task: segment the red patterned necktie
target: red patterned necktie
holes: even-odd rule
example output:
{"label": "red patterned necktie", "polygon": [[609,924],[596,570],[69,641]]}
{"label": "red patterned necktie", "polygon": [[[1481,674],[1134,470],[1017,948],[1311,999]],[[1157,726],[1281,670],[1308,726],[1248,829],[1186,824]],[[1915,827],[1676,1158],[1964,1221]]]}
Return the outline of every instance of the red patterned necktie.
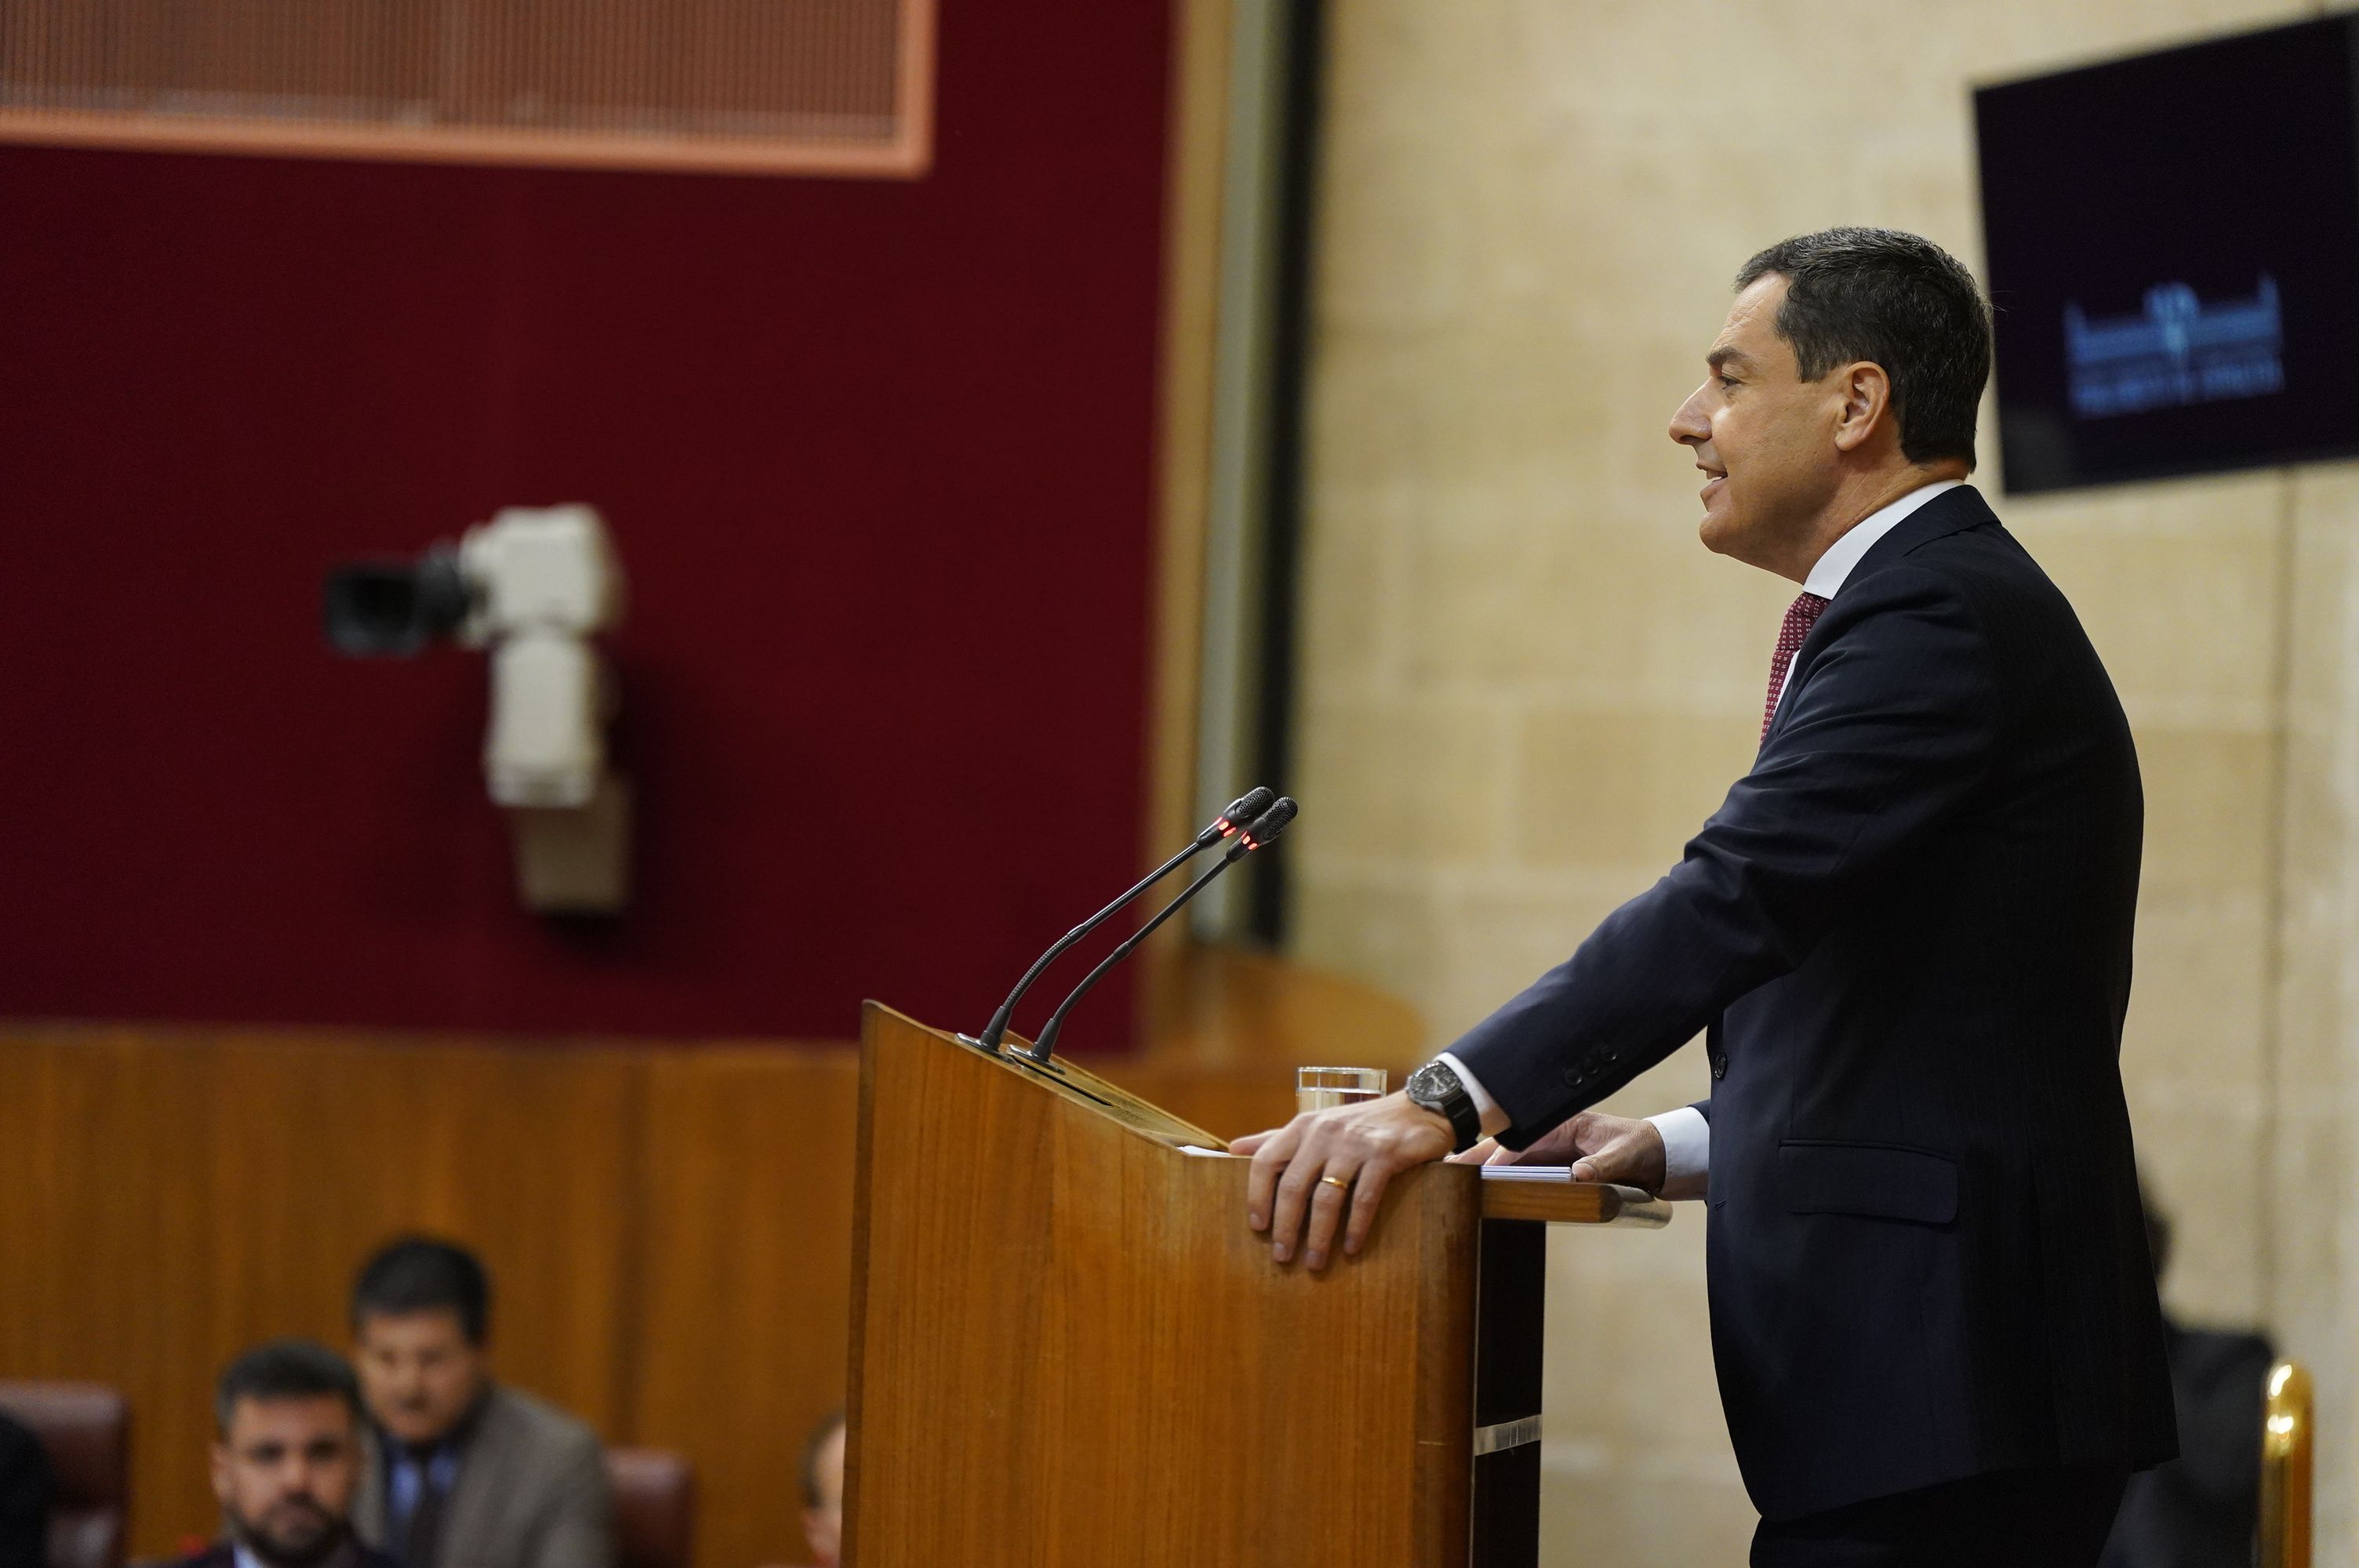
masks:
{"label": "red patterned necktie", "polygon": [[1787,611],[1773,656],[1762,727],[1762,736],[1765,741],[1778,704],[1784,681],[1795,654],[1830,601],[1825,598],[1806,591],[1798,596]]}

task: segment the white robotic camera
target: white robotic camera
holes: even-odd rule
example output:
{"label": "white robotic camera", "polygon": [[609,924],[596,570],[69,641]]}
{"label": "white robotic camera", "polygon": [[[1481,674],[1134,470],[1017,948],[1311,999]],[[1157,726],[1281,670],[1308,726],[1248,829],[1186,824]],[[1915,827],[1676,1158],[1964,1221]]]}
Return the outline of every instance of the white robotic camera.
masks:
{"label": "white robotic camera", "polygon": [[628,902],[628,785],[609,767],[604,737],[617,701],[610,673],[592,638],[620,623],[625,581],[599,512],[585,504],[538,508],[509,508],[416,561],[356,563],[332,570],[326,582],[326,630],[337,649],[359,656],[412,654],[441,637],[488,652],[493,684],[484,761],[491,798],[510,812],[521,896],[527,906],[550,913],[617,913]]}

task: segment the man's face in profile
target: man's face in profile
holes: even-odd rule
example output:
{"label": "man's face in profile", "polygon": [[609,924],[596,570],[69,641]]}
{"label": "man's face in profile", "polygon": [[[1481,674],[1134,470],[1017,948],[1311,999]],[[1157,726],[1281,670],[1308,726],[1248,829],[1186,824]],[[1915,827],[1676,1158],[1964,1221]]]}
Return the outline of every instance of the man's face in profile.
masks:
{"label": "man's face in profile", "polygon": [[484,1349],[468,1339],[460,1313],[454,1309],[435,1308],[408,1313],[363,1314],[356,1327],[355,1365],[369,1415],[387,1435],[407,1445],[439,1443],[457,1426],[480,1396],[488,1371]]}
{"label": "man's face in profile", "polygon": [[213,1444],[211,1472],[216,1497],[234,1537],[271,1568],[306,1568],[332,1555],[346,1541],[348,1507],[359,1467],[354,1417],[342,1397],[325,1395],[266,1400],[240,1399],[234,1407],[228,1430]]}
{"label": "man's face in profile", "polygon": [[1775,322],[1788,289],[1786,278],[1771,273],[1739,293],[1723,328],[1707,353],[1707,377],[1679,409],[1670,425],[1671,438],[1690,447],[1705,476],[1701,538],[1714,551],[1774,571],[1833,498],[1840,476],[1833,434],[1843,406],[1837,377],[1804,384],[1792,345],[1777,334]]}
{"label": "man's face in profile", "polygon": [[819,1568],[835,1568],[841,1550],[842,1494],[846,1429],[838,1423],[817,1450],[812,1472],[819,1502],[804,1511],[804,1526],[812,1563]]}

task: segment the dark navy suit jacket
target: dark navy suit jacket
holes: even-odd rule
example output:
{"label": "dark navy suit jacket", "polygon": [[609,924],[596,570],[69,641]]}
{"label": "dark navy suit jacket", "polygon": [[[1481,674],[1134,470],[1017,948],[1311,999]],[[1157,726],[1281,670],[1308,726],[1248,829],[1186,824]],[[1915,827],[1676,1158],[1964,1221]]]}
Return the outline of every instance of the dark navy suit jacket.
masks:
{"label": "dark navy suit jacket", "polygon": [[1610,915],[1576,953],[1451,1047],[1513,1119],[1502,1141],[1517,1148],[1617,1089],[1703,1030],[1713,1078],[1707,1252],[1715,1362],[1734,1448],[1756,1507],[1782,1519],[1999,1468],[2086,1461],[2147,1466],[2176,1452],[2170,1390],[2118,1064],[2142,838],[2142,791],[2129,729],[2111,684],[2069,603],[1970,487],[1930,500],[1868,549],[1802,644],[1758,759],[1661,881]]}

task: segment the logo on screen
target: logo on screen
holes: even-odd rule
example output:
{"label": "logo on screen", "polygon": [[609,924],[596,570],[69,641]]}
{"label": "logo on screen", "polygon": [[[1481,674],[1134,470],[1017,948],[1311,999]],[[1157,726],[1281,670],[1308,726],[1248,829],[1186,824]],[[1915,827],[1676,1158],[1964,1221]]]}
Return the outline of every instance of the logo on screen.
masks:
{"label": "logo on screen", "polygon": [[2284,389],[2282,323],[2277,286],[2270,275],[2261,274],[2252,297],[2204,304],[2190,285],[2167,282],[2146,290],[2141,314],[2091,319],[2073,302],[2063,312],[2071,401],[2076,416],[2095,418],[2275,394]]}

